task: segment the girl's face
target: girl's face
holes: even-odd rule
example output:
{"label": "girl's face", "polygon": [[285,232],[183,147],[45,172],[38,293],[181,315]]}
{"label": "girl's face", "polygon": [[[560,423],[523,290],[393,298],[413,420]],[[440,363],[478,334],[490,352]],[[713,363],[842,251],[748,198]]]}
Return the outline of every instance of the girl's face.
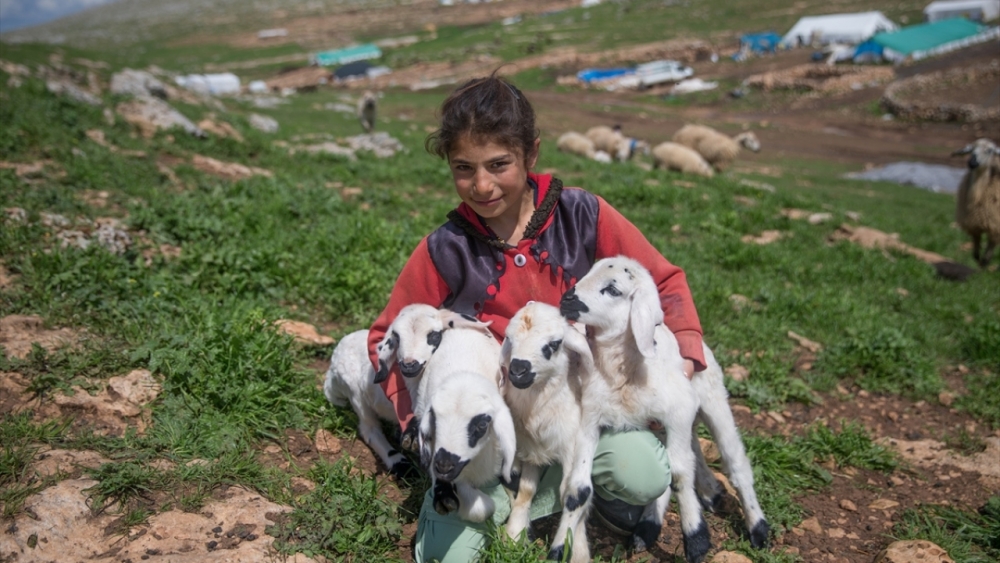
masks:
{"label": "girl's face", "polygon": [[449,156],[449,164],[457,192],[461,199],[479,215],[486,219],[496,218],[516,221],[522,210],[522,204],[532,205],[531,195],[527,181],[527,174],[537,161],[538,149],[538,139],[531,154],[526,158],[520,151],[489,141],[478,140],[467,136],[462,136]]}

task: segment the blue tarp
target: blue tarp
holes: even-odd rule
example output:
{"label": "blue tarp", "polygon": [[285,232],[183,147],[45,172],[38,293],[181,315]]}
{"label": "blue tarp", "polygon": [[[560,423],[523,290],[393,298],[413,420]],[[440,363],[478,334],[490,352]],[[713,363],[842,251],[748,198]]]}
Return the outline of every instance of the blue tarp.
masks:
{"label": "blue tarp", "polygon": [[577,74],[577,78],[583,82],[588,83],[622,76],[636,72],[631,68],[610,68],[604,69],[598,68],[582,69]]}
{"label": "blue tarp", "polygon": [[858,45],[853,56],[854,63],[869,62],[878,62],[882,60],[884,47],[872,40],[868,40]]}
{"label": "blue tarp", "polygon": [[772,31],[758,33],[741,35],[741,48],[745,47],[756,53],[774,53],[778,44],[782,37]]}

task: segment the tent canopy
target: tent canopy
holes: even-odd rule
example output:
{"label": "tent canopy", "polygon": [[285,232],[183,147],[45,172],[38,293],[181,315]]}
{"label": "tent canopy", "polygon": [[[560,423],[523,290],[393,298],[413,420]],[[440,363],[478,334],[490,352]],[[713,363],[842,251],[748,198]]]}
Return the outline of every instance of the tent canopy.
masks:
{"label": "tent canopy", "polygon": [[872,41],[905,57],[915,53],[930,51],[941,46],[975,36],[983,31],[985,27],[961,18],[953,18],[932,23],[914,25],[895,32],[877,34]]}
{"label": "tent canopy", "polygon": [[977,21],[989,21],[1000,16],[1000,0],[936,0],[927,5],[923,11],[928,22],[934,22],[951,18],[962,17]]}
{"label": "tent canopy", "polygon": [[766,32],[741,35],[741,46],[745,46],[754,52],[759,53],[769,52],[773,53],[781,38],[780,36],[773,32],[769,31]]}
{"label": "tent canopy", "polygon": [[781,40],[781,46],[794,46],[801,43],[808,44],[816,37],[822,43],[848,43],[855,44],[863,42],[877,33],[895,30],[899,27],[879,11],[802,17]]}
{"label": "tent canopy", "polygon": [[371,44],[364,44],[337,50],[328,51],[317,53],[312,56],[312,63],[323,66],[341,65],[356,61],[382,57],[382,53],[378,46]]}

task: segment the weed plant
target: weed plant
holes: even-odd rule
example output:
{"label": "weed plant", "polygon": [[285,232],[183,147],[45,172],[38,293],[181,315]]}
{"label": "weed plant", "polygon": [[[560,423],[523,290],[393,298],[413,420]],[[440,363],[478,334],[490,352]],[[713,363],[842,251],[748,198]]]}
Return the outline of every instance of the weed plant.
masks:
{"label": "weed plant", "polygon": [[941,546],[956,563],[985,563],[1000,560],[1000,497],[993,496],[974,514],[951,506],[935,505],[925,505],[905,511],[892,531],[897,539],[925,539]]}

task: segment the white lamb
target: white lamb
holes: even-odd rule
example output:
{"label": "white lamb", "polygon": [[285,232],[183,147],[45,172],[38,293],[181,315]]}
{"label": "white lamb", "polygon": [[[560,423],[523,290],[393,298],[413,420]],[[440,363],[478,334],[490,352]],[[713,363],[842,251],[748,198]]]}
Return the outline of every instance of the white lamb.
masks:
{"label": "white lamb", "polygon": [[585,336],[570,325],[555,306],[532,301],[517,312],[508,325],[501,353],[501,362],[507,369],[509,385],[505,387],[505,398],[513,416],[517,442],[517,459],[521,463],[519,483],[506,529],[510,537],[517,538],[530,524],[529,510],[544,466],[560,463],[564,471],[560,489],[563,512],[548,555],[549,559],[563,561],[568,539],[572,532],[570,561],[579,563],[591,560],[585,524],[592,500],[591,470],[600,430],[597,417],[599,406],[596,401],[606,393],[592,388],[591,383],[604,383],[594,372],[593,359]]}
{"label": "white lamb", "polygon": [[711,178],[715,175],[711,165],[696,151],[683,145],[672,142],[664,142],[652,148],[652,154],[654,161],[653,168],[661,167],[687,174],[693,174]]}
{"label": "white lamb", "polygon": [[390,445],[381,428],[380,419],[395,422],[396,418],[393,407],[380,386],[373,384],[375,373],[368,356],[367,347],[368,330],[359,330],[344,336],[334,349],[324,383],[324,394],[331,404],[342,407],[349,403],[359,419],[358,431],[361,438],[379,457],[392,474],[397,477],[409,477],[415,471],[411,462]]}
{"label": "white lamb", "polygon": [[[995,248],[1000,242],[1000,149],[990,140],[982,138],[953,153],[953,156],[964,155],[971,155],[968,160],[968,170],[958,188],[956,206],[956,222],[971,237],[973,244],[973,257],[980,266],[985,268],[991,260]],[[987,240],[985,252],[980,254],[981,240],[985,234]]]}
{"label": "white lamb", "polygon": [[442,515],[457,511],[460,517],[471,522],[482,522],[491,517],[496,509],[491,498],[478,489],[499,477],[502,483],[510,487],[516,448],[516,438],[510,412],[496,383],[475,372],[461,370],[450,373],[447,378],[438,381],[426,403],[426,409],[420,421],[420,450],[421,464],[427,467],[432,479],[434,509]]}
{"label": "white lamb", "polygon": [[607,126],[602,125],[589,128],[585,136],[593,142],[596,150],[603,151],[614,156],[619,162],[624,162],[632,158],[637,151],[649,155],[649,145],[645,142],[626,136],[619,131]]}
{"label": "white lamb", "polygon": [[374,129],[376,124],[377,104],[377,95],[373,92],[369,91],[365,91],[363,95],[359,98],[357,108],[357,116],[365,132],[370,134]]}
{"label": "white lamb", "polygon": [[[716,440],[724,461],[724,468],[740,495],[752,545],[761,547],[767,544],[769,529],[753,489],[753,473],[728,406],[720,368],[709,350],[705,348],[708,369],[698,373],[690,381],[683,375],[683,362],[676,339],[662,324],[663,314],[656,285],[646,268],[630,258],[620,256],[601,260],[561,299],[560,310],[569,320],[577,320],[587,325],[595,364],[599,374],[607,380],[609,388],[617,390],[603,402],[602,425],[614,428],[644,428],[649,420],[656,420],[667,429],[666,444],[673,477],[672,487],[677,495],[687,562],[701,562],[710,547],[709,533],[699,505],[699,490],[702,501],[710,505],[716,501],[720,488],[700,456],[694,431],[696,420],[704,421]],[[668,492],[646,507],[633,536],[634,548],[640,551],[655,544],[672,493]]]}
{"label": "white lamb", "polygon": [[707,126],[687,124],[675,133],[672,140],[695,150],[710,164],[717,169],[721,170],[728,166],[737,157],[742,147],[757,153],[761,149],[760,143],[755,134],[749,131],[730,137]]}
{"label": "white lamb", "polygon": [[612,162],[609,154],[603,151],[596,150],[593,142],[585,136],[579,133],[570,131],[563,134],[557,139],[557,148],[559,151],[579,155],[599,162],[608,163]]}
{"label": "white lamb", "polygon": [[427,396],[426,389],[433,377],[441,378],[458,369],[471,370],[499,382],[499,344],[488,329],[489,323],[484,323],[473,317],[425,304],[411,304],[401,309],[387,329],[385,336],[378,346],[378,368],[373,382],[380,383],[386,379],[393,364],[397,363],[409,391],[415,417],[403,431],[401,444],[405,449],[415,451],[419,419],[425,409],[422,399]]}

